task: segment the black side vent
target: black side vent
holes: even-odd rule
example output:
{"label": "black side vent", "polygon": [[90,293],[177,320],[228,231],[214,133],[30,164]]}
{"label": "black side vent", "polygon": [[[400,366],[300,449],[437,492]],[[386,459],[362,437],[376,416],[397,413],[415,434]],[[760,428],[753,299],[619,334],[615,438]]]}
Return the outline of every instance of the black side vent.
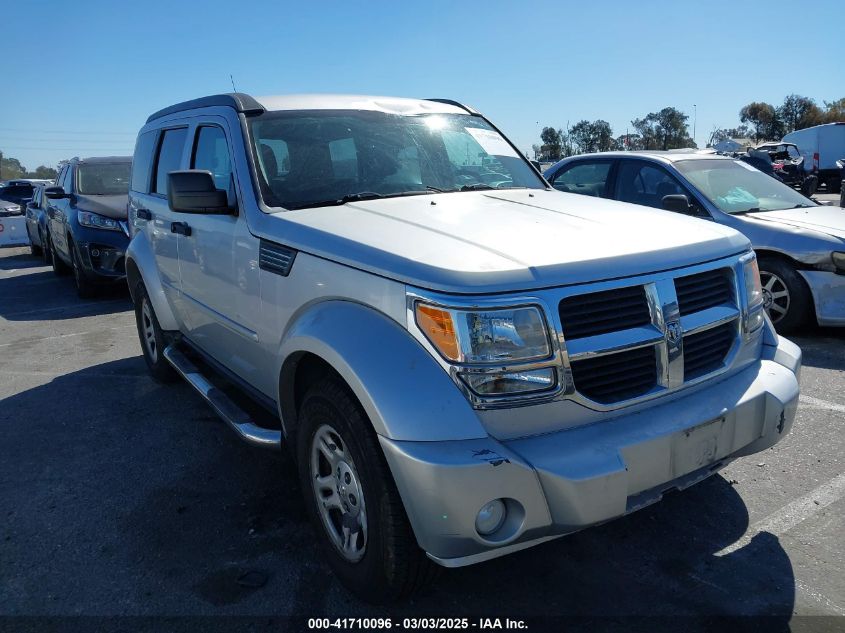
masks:
{"label": "black side vent", "polygon": [[259,268],[283,276],[288,276],[292,267],[297,251],[262,239],[259,248]]}
{"label": "black side vent", "polygon": [[682,316],[724,304],[734,304],[733,285],[729,276],[729,271],[725,269],[718,269],[693,275],[677,278],[675,283],[680,312]]}
{"label": "black side vent", "polygon": [[558,306],[565,337],[571,339],[597,335],[650,324],[651,319],[643,285],[573,296],[563,299]]}

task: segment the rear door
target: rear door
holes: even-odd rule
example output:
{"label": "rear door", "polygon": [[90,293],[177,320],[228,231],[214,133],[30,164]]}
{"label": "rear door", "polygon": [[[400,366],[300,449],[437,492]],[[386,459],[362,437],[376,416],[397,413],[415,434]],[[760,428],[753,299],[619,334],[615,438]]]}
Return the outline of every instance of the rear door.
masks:
{"label": "rear door", "polygon": [[167,174],[171,171],[182,169],[188,135],[188,126],[184,124],[169,126],[157,131],[148,132],[139,137],[136,157],[150,151],[149,174],[142,163],[136,162],[133,166],[133,178],[130,204],[135,230],[144,230],[151,245],[160,279],[166,296],[174,311],[176,318],[181,321],[183,317],[179,295],[180,281],[177,234],[172,231],[172,225],[175,219],[167,201]]}

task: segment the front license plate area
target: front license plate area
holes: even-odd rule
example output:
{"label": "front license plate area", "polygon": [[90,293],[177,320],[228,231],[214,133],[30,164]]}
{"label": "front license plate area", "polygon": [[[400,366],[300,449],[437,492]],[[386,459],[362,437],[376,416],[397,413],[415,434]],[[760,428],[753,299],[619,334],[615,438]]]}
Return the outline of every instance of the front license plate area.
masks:
{"label": "front license plate area", "polygon": [[710,465],[727,455],[730,450],[730,439],[727,422],[723,416],[684,430],[675,436],[673,449],[674,475],[681,476],[698,469]]}

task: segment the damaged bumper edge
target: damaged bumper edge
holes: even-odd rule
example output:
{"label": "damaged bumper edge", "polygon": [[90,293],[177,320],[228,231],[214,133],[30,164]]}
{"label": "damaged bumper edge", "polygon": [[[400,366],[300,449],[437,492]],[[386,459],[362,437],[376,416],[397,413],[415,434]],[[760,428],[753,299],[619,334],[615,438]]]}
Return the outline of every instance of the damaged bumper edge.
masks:
{"label": "damaged bumper edge", "polygon": [[820,326],[845,326],[845,276],[832,272],[808,270],[798,270],[808,285],[812,295],[818,322]]}
{"label": "damaged bumper edge", "polygon": [[[791,431],[798,403],[798,376],[801,360],[800,348],[782,337],[776,345],[764,345],[761,361],[698,392],[641,411],[602,422],[544,435],[503,442],[490,438],[444,442],[402,442],[379,437],[420,546],[439,564],[449,567],[464,566],[520,550],[626,514],[656,502],[669,490],[683,489],[708,477],[733,459],[769,448]],[[508,515],[500,528],[490,536],[481,536],[475,529],[476,516],[483,505],[495,499],[504,499]]]}

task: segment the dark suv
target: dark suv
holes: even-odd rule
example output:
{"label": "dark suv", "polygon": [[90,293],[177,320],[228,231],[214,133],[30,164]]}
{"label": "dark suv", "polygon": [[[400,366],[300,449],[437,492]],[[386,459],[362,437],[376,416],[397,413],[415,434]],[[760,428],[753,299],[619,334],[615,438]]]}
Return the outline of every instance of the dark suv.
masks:
{"label": "dark suv", "polygon": [[100,157],[83,159],[75,158],[63,166],[54,186],[45,188],[44,194],[47,199],[47,232],[45,248],[49,252],[55,274],[63,274],[70,269],[74,273],[78,294],[85,298],[92,296],[100,284],[123,280],[125,276],[124,254],[129,241],[127,223],[127,197],[132,157]]}

